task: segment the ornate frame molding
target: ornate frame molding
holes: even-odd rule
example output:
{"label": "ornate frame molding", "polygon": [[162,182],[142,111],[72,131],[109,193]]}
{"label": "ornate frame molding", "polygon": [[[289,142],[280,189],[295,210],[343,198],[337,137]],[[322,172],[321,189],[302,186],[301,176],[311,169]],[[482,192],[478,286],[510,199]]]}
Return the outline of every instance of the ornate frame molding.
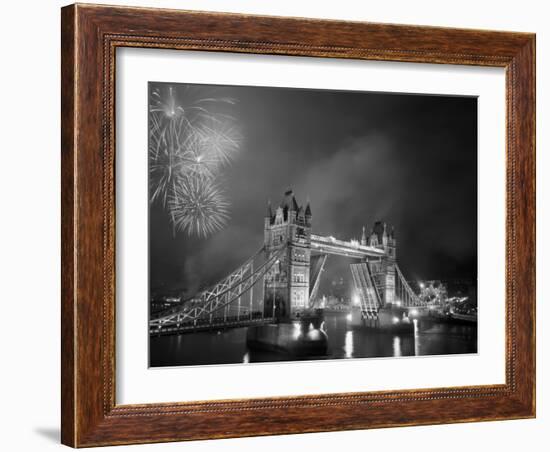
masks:
{"label": "ornate frame molding", "polygon": [[[535,413],[535,38],[532,34],[254,16],[76,4],[62,10],[62,442],[73,447],[339,430],[533,417]],[[115,403],[115,95],[116,48],[120,47],[140,47],[290,55],[502,67],[506,68],[507,139],[506,270],[506,384],[499,385],[306,396],[122,406]]]}

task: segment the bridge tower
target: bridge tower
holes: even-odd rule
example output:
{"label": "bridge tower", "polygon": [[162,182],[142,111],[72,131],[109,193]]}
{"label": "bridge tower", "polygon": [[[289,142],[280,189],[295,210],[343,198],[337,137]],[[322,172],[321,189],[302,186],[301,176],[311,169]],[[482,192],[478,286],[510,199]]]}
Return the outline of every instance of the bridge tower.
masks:
{"label": "bridge tower", "polygon": [[309,305],[309,285],[311,246],[311,221],[312,217],[311,208],[308,201],[306,208],[299,206],[292,190],[288,188],[281,203],[274,212],[269,202],[264,222],[264,246],[268,258],[282,249],[287,248],[281,258],[267,274],[264,279],[264,315],[273,316],[282,321],[298,317]]}
{"label": "bridge tower", "polygon": [[396,294],[396,249],[397,245],[393,226],[389,232],[386,223],[378,221],[374,225],[371,233],[368,239],[369,246],[376,247],[385,251],[385,255],[383,257],[369,261],[370,267],[383,305],[397,303]]}

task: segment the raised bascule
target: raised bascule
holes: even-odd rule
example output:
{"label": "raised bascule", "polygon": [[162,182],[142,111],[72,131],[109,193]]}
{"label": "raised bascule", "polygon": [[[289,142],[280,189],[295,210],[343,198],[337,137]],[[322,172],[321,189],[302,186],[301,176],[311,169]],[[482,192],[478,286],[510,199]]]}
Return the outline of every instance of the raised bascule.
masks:
{"label": "raised bascule", "polygon": [[356,260],[350,266],[353,283],[360,305],[361,317],[366,324],[375,325],[381,310],[397,306],[405,308],[422,306],[422,302],[406,281],[397,263],[397,243],[394,230],[381,222],[376,222],[370,232],[363,226],[361,240],[341,240],[331,236],[322,236],[312,233],[312,211],[309,201],[305,207],[299,205],[291,189],[285,192],[282,202],[274,210],[269,202],[264,220],[264,242],[262,247],[246,262],[213,286],[176,306],[151,317],[149,324],[150,334],[170,334],[216,328],[227,328],[274,322],[288,322],[302,317],[310,312],[317,294],[325,263],[329,255],[343,256]]}

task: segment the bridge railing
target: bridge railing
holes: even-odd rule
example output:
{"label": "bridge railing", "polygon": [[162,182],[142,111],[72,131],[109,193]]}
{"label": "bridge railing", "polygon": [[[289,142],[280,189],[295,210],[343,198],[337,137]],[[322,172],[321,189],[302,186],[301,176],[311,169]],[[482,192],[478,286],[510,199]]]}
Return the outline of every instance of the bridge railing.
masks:
{"label": "bridge railing", "polygon": [[423,304],[420,298],[413,290],[410,286],[407,281],[404,277],[398,265],[396,263],[395,267],[396,273],[396,287],[395,285],[396,294],[400,295],[400,299],[403,305],[407,307],[410,306],[420,306]]}
{"label": "bridge railing", "polygon": [[200,300],[202,294],[216,291],[216,287],[227,286],[228,282],[235,278],[235,276],[242,273],[244,269],[249,267],[257,257],[266,248],[262,247],[256,252],[245,262],[217,283],[210,286],[199,293],[199,294],[185,300],[178,305],[159,312],[151,316],[151,320],[155,320],[173,314],[179,313],[189,305]]}
{"label": "bridge railing", "polygon": [[252,295],[251,291],[257,282],[261,280],[265,275],[281,257],[286,248],[283,248],[268,258],[265,262],[255,269],[253,265],[254,258],[263,250],[263,248],[240,267],[217,284],[206,290],[179,306],[155,315],[149,322],[151,328],[158,328],[167,325],[180,325],[187,322],[195,322],[206,319],[211,322],[215,319],[214,313],[223,310],[225,319],[228,313],[223,309],[235,303],[240,312],[240,299],[248,292]]}

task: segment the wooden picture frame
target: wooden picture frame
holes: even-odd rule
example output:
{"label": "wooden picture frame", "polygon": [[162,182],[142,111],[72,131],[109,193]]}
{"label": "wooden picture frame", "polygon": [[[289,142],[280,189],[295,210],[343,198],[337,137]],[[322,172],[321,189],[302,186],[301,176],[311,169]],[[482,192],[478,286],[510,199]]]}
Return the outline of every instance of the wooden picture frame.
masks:
{"label": "wooden picture frame", "polygon": [[[76,4],[62,8],[62,346],[61,350],[62,420],[62,443],[76,447],[189,440],[508,419],[535,417],[535,38],[533,34],[289,18],[285,18]],[[308,396],[119,406],[115,402],[115,175],[115,50],[120,46],[338,58],[503,67],[506,71],[506,384],[499,385],[335,394]]]}

